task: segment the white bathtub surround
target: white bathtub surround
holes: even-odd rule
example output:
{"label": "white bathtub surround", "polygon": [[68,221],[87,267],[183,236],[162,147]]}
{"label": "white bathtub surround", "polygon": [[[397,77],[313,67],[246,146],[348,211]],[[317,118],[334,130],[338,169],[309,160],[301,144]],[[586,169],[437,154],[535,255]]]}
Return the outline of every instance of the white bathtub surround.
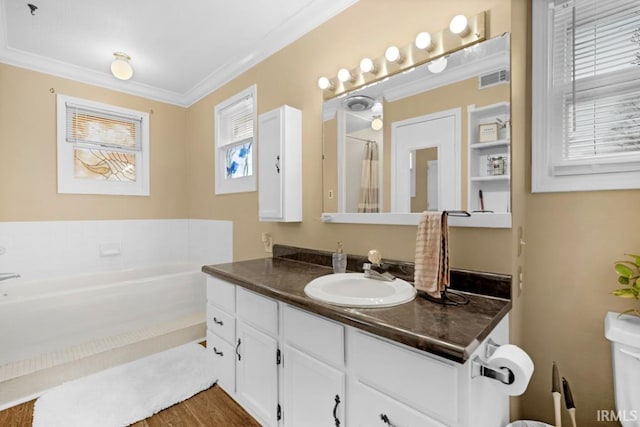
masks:
{"label": "white bathtub surround", "polygon": [[174,346],[201,339],[205,337],[205,280],[201,265],[228,262],[232,260],[232,223],[227,221],[189,220],[170,220],[19,222],[0,222],[0,272],[17,272],[23,277],[0,282],[0,376],[0,408],[28,400],[44,390],[69,380]]}
{"label": "white bathtub surround", "polygon": [[224,221],[179,219],[159,220],[68,221],[0,222],[0,272],[17,272],[25,279],[55,278],[180,262],[191,262],[199,265],[228,262],[232,261],[232,222]]}
{"label": "white bathtub surround", "polygon": [[204,348],[197,344],[188,344],[156,354],[67,383],[46,392],[35,402],[33,427],[72,427],[76,426],[115,427],[131,424],[148,417],[176,403],[180,402],[209,387],[217,380]]}

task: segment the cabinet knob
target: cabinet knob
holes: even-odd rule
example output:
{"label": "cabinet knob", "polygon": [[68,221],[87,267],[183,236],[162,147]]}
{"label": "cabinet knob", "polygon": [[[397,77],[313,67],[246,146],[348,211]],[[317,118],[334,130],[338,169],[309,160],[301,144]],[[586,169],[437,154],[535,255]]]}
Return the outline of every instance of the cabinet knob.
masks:
{"label": "cabinet knob", "polygon": [[390,427],[396,427],[389,419],[387,415],[383,413],[380,414],[380,419],[386,424]]}

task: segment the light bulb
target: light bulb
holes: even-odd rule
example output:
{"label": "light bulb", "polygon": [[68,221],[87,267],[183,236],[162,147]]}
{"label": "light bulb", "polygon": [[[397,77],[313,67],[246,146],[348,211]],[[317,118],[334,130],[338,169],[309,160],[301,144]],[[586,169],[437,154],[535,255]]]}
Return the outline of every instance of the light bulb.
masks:
{"label": "light bulb", "polygon": [[337,76],[339,81],[344,83],[346,82],[350,82],[354,80],[354,78],[352,74],[349,70],[345,68],[342,68],[338,71]]}
{"label": "light bulb", "polygon": [[362,73],[374,73],[377,71],[374,62],[369,58],[365,58],[361,60],[360,65],[360,69]]}
{"label": "light bulb", "polygon": [[430,50],[432,47],[432,40],[431,35],[427,32],[420,32],[416,37],[415,42],[415,46],[419,49],[426,50]]}
{"label": "light bulb", "polygon": [[383,120],[379,117],[375,117],[371,122],[371,126],[372,130],[377,131],[381,130],[383,127]]}
{"label": "light bulb", "polygon": [[400,53],[399,48],[395,46],[391,46],[389,47],[388,47],[385,53],[385,57],[387,61],[392,62],[402,63],[404,59]]}
{"label": "light bulb", "polygon": [[333,86],[331,82],[327,77],[323,76],[318,79],[318,86],[321,90],[325,90],[333,88]]}
{"label": "light bulb", "polygon": [[439,73],[445,70],[447,63],[448,62],[446,57],[442,57],[440,58],[430,62],[427,66],[430,72],[434,73],[435,74]]}
{"label": "light bulb", "polygon": [[451,19],[449,27],[450,31],[454,34],[456,34],[462,37],[466,36],[469,32],[468,21],[465,15],[457,15]]}

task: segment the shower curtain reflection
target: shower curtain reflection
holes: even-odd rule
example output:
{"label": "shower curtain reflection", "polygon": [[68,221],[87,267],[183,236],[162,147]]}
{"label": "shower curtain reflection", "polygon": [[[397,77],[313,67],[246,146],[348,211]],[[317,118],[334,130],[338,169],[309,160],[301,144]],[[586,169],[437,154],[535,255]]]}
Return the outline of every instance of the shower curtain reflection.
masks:
{"label": "shower curtain reflection", "polygon": [[360,185],[360,194],[358,206],[358,212],[363,213],[380,212],[379,201],[379,163],[378,144],[374,141],[367,141],[364,147],[362,163],[362,167]]}

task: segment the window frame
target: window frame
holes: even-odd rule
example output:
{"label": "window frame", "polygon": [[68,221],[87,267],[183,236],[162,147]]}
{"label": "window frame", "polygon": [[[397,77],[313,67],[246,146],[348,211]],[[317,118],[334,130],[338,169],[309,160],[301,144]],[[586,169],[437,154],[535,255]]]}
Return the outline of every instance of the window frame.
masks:
{"label": "window frame", "polygon": [[[551,19],[553,0],[533,1],[532,10],[532,173],[531,179],[532,192],[560,192],[635,189],[640,188],[640,164],[635,156],[627,162],[610,162],[602,160],[574,165],[556,157],[561,151],[557,145],[562,145],[557,139],[562,136],[553,128],[551,114],[562,114],[562,105],[556,105],[558,100],[552,97],[549,90],[553,82],[550,58],[553,54]],[[572,168],[580,174],[570,173]]]}
{"label": "window frame", "polygon": [[[132,196],[150,196],[149,137],[149,113],[134,110],[65,95],[57,94],[57,192],[61,194],[125,195]],[[140,120],[140,145],[139,150],[127,150],[134,153],[136,157],[136,182],[126,182],[110,180],[99,180],[76,178],[74,174],[74,148],[90,148],[94,144],[83,142],[67,142],[67,103],[72,104],[87,110],[102,114],[108,114]],[[103,146],[106,150],[118,151],[118,146]]]}
{"label": "window frame", "polygon": [[[258,131],[257,120],[257,85],[252,85],[227,99],[216,105],[214,111],[214,151],[215,179],[215,195],[257,191],[257,158],[258,140],[257,135]],[[223,137],[222,132],[224,127],[222,123],[225,110],[246,98],[251,98],[253,126],[252,148],[251,150],[252,172],[250,176],[228,179],[226,178],[225,151],[231,144],[222,144]]]}

